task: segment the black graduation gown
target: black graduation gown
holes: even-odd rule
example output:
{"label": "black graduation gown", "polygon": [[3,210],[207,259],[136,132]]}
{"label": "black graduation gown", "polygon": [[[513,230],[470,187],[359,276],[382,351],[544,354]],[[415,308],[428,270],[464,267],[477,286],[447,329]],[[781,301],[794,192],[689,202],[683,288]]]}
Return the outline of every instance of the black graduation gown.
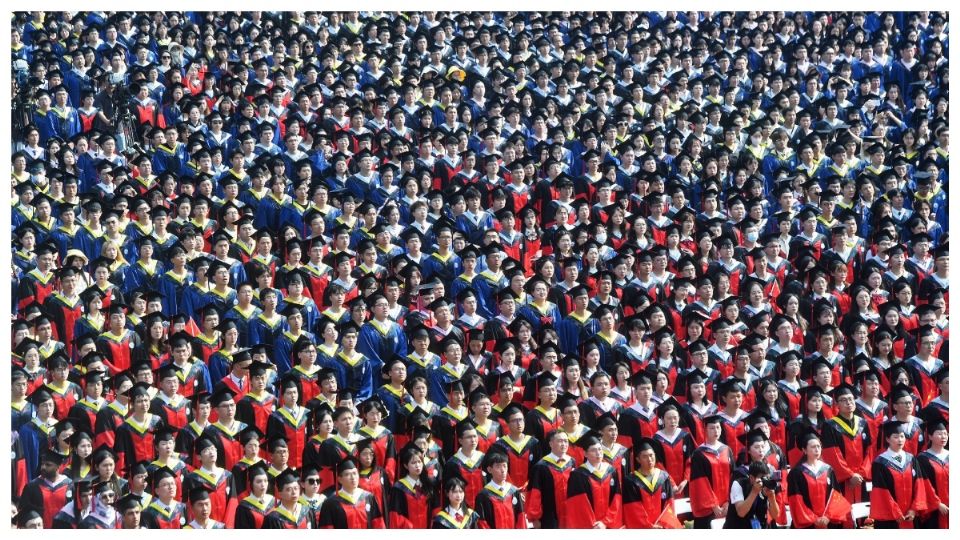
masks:
{"label": "black graduation gown", "polygon": [[22,492],[18,508],[20,512],[33,510],[40,514],[43,520],[44,528],[51,528],[53,524],[53,518],[73,497],[73,482],[69,477],[61,476],[52,483],[41,477],[35,478],[26,484]]}

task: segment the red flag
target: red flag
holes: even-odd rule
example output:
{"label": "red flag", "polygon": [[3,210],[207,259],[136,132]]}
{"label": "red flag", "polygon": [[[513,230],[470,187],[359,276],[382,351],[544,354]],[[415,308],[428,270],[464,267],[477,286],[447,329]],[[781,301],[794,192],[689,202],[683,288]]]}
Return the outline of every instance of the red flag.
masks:
{"label": "red flag", "polygon": [[852,508],[851,504],[839,491],[833,490],[826,504],[823,516],[828,518],[832,522],[846,522],[851,514]]}
{"label": "red flag", "polygon": [[671,502],[663,511],[654,524],[659,524],[665,529],[683,529],[683,526],[676,516],[674,506],[671,500]]}

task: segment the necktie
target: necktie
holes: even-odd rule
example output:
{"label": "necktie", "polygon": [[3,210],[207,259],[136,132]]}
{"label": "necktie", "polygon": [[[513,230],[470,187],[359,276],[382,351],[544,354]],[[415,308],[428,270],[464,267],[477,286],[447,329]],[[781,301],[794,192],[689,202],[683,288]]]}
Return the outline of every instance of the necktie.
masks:
{"label": "necktie", "polygon": [[458,512],[458,513],[455,514],[455,518],[458,522],[463,520],[463,514]]}

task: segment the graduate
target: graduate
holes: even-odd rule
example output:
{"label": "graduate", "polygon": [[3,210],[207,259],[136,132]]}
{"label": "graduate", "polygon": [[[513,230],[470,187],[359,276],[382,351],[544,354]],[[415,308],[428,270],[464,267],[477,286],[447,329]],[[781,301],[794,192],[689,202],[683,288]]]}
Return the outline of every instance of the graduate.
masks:
{"label": "graduate", "polygon": [[191,503],[190,514],[195,521],[197,517],[197,511],[195,495],[199,494],[198,489],[206,492],[205,499],[210,502],[209,518],[232,528],[236,516],[237,494],[232,473],[218,465],[218,458],[219,450],[214,439],[205,433],[195,441],[194,450],[199,459],[199,465],[184,477],[183,485],[185,492],[190,493]]}
{"label": "graduate", "polygon": [[[360,328],[356,347],[359,352],[375,363],[378,367],[395,356],[403,357],[407,355],[407,339],[401,326],[388,318],[389,303],[386,297],[379,293],[375,293],[365,300],[371,308],[372,317]],[[361,395],[361,399],[365,399],[369,394]]]}
{"label": "graduate", "polygon": [[636,470],[627,476],[623,483],[622,492],[623,509],[622,518],[624,527],[630,529],[678,529],[682,527],[675,514],[674,505],[674,492],[672,486],[675,482],[666,471],[657,467],[658,459],[663,459],[662,449],[657,441],[651,438],[642,438],[634,448]]}
{"label": "graduate", "polygon": [[23,425],[18,432],[18,441],[23,453],[28,479],[34,479],[40,472],[40,458],[43,451],[50,447],[57,421],[53,415],[54,409],[54,401],[52,395],[45,388],[40,388],[31,393],[29,400],[33,405],[36,415],[31,421]]}
{"label": "graduate", "polygon": [[151,482],[154,492],[154,496],[142,512],[141,519],[145,527],[149,529],[181,529],[187,522],[187,509],[185,504],[177,500],[179,482],[174,471],[166,467],[158,467],[151,473]]}
{"label": "graduate", "polygon": [[489,481],[477,496],[475,508],[479,519],[479,527],[485,529],[527,529],[528,525],[520,490],[509,482],[508,474],[509,460],[506,454],[498,449],[484,455],[484,468],[488,475]]}
{"label": "graduate", "polygon": [[579,353],[581,345],[596,334],[600,330],[598,321],[587,308],[590,298],[588,288],[582,285],[578,285],[569,290],[568,294],[573,300],[574,309],[556,325],[559,336],[561,349],[564,354],[575,355]]}
{"label": "graduate", "polygon": [[299,476],[288,470],[279,475],[274,482],[278,494],[276,504],[272,511],[268,513],[263,523],[263,529],[309,529],[316,528],[313,517],[313,512],[309,506],[300,503],[300,491]]}
{"label": "graduate", "polygon": [[51,449],[44,449],[38,457],[39,465],[39,470],[26,485],[23,489],[18,505],[18,509],[22,512],[31,510],[37,512],[43,519],[43,528],[51,528],[53,524],[53,518],[66,504],[73,494],[73,482],[69,477],[62,475],[59,471],[64,459],[62,455]]}
{"label": "graduate", "polygon": [[166,365],[174,367],[179,383],[177,392],[184,397],[190,399],[200,392],[212,392],[213,386],[207,366],[193,354],[192,338],[186,331],[180,331],[170,336],[169,341],[171,352],[170,362]]}
{"label": "graduate", "polygon": [[482,466],[484,454],[478,450],[478,436],[475,423],[471,420],[465,419],[457,424],[455,430],[459,449],[444,463],[442,477],[445,480],[456,476],[462,478],[466,483],[466,503],[471,507],[475,507],[475,499],[485,484],[484,472]]}
{"label": "graduate", "polygon": [[694,520],[694,528],[706,529],[711,528],[710,523],[713,519],[725,517],[729,503],[729,488],[735,465],[735,459],[731,448],[720,441],[723,419],[717,414],[704,419],[705,442],[695,449],[691,457],[689,491]]}
{"label": "graduate", "polygon": [[443,489],[443,494],[447,504],[444,508],[435,512],[431,522],[431,529],[479,529],[479,516],[464,503],[466,482],[458,476],[444,480]]}
{"label": "graduate", "polygon": [[565,528],[567,508],[567,487],[571,474],[577,465],[567,453],[569,441],[566,433],[559,429],[555,429],[547,433],[545,440],[550,449],[549,453],[542,458],[531,468],[527,499],[527,518],[532,523],[534,528],[551,529]]}
{"label": "graduate", "polygon": [[179,394],[180,380],[177,375],[178,369],[172,364],[167,364],[159,369],[157,376],[160,390],[150,403],[150,413],[160,418],[164,424],[177,430],[182,429],[192,420],[192,411],[189,399]]}
{"label": "graduate", "polygon": [[653,437],[659,426],[656,411],[657,404],[652,401],[653,389],[653,381],[648,373],[643,370],[633,375],[629,381],[633,384],[635,399],[634,403],[620,412],[618,419],[618,442],[631,449],[633,444],[643,437]]}
{"label": "graduate", "polygon": [[317,525],[318,528],[329,529],[381,529],[385,527],[383,515],[378,502],[372,494],[359,488],[360,477],[358,467],[354,458],[349,457],[339,462],[336,466],[336,481],[339,488],[325,500],[321,508],[320,521]]}
{"label": "graduate", "polygon": [[545,454],[548,450],[548,444],[546,440],[546,434],[560,427],[562,420],[560,413],[554,406],[558,396],[558,390],[556,384],[557,378],[553,373],[544,372],[537,377],[535,385],[531,384],[528,388],[536,387],[537,405],[526,414],[524,433],[533,437],[540,441],[540,451]]}
{"label": "graduate", "polygon": [[927,505],[927,510],[921,513],[917,520],[917,528],[934,529],[947,529],[949,525],[949,452],[945,447],[949,438],[946,420],[935,419],[928,422],[925,427],[927,431],[930,447],[919,454],[917,458],[922,476],[921,480]]}
{"label": "graduate", "polygon": [[388,485],[393,483],[397,472],[396,449],[393,434],[380,423],[389,415],[386,406],[378,397],[374,396],[360,404],[360,414],[363,424],[357,431],[358,435],[370,439],[372,448],[376,456],[376,463],[386,472],[389,481]]}
{"label": "graduate", "polygon": [[431,424],[433,431],[434,439],[442,449],[444,458],[449,459],[458,449],[456,429],[458,424],[468,418],[469,410],[465,404],[465,392],[464,383],[459,379],[455,379],[446,384],[446,393],[448,397],[448,401],[432,419]]}
{"label": "graduate", "polygon": [[89,514],[91,499],[93,495],[93,486],[91,481],[87,480],[78,480],[73,483],[73,492],[64,506],[53,518],[52,523],[52,529],[77,529],[84,518]]}
{"label": "graduate", "polygon": [[837,480],[846,499],[852,503],[856,503],[865,499],[866,482],[870,480],[873,441],[865,422],[855,413],[857,390],[848,384],[842,384],[833,390],[834,401],[837,408],[837,415],[826,421],[822,431],[822,459],[832,467]]}
{"label": "graduate", "polygon": [[78,401],[83,393],[80,386],[68,380],[70,361],[62,351],[56,351],[47,360],[47,381],[44,386],[54,399],[54,416],[59,419],[67,418],[69,411]]}
{"label": "graduate", "polygon": [[241,499],[237,505],[234,524],[236,529],[262,529],[267,516],[273,509],[276,504],[274,496],[269,493],[269,477],[263,463],[257,463],[247,468],[245,472],[245,483],[249,488],[249,493]]}
{"label": "graduate", "polygon": [[[357,441],[357,463],[360,476],[359,487],[372,495],[378,503],[381,509],[386,509],[387,502],[386,498],[389,484],[389,478],[385,470],[379,465],[373,446],[373,440],[365,437]],[[384,516],[385,527],[389,528],[389,515],[385,510]]]}
{"label": "graduate", "polygon": [[275,412],[279,405],[277,397],[267,391],[267,383],[271,365],[265,362],[255,361],[249,366],[250,390],[236,402],[236,418],[245,424],[256,427],[259,431],[263,432],[267,431],[268,420]]}
{"label": "graduate", "polygon": [[142,461],[151,462],[154,457],[154,436],[164,425],[163,421],[159,416],[149,413],[150,404],[151,400],[148,391],[151,387],[147,383],[138,382],[129,390],[130,400],[130,414],[116,430],[116,442],[114,447],[117,454],[117,470],[122,470],[129,466]]}
{"label": "graduate", "polygon": [[924,487],[922,483],[922,471],[918,459],[906,450],[908,439],[907,432],[913,429],[910,425],[895,419],[883,423],[883,433],[887,448],[874,459],[871,473],[873,488],[870,493],[870,515],[876,529],[915,529],[915,520],[917,516],[929,510]]}
{"label": "graduate", "polygon": [[306,403],[321,393],[318,380],[322,367],[316,364],[317,360],[317,347],[308,338],[301,336],[294,345],[293,352],[296,363],[291,370],[287,372],[286,376],[292,376],[299,380],[300,388],[300,403]]}
{"label": "graduate", "polygon": [[353,321],[341,325],[341,349],[335,356],[331,368],[335,371],[339,385],[345,388],[355,389],[355,394],[358,400],[364,400],[370,397],[377,386],[382,362],[373,360],[357,350],[357,340],[359,328]]}
{"label": "graduate", "polygon": [[384,406],[386,411],[382,416],[381,425],[392,433],[397,433],[401,427],[398,423],[399,411],[403,405],[406,397],[406,390],[404,384],[407,378],[407,368],[402,357],[393,357],[385,362],[381,369],[381,378],[388,381],[377,389],[374,393],[374,397],[378,398]]}
{"label": "graduate", "polygon": [[213,518],[214,501],[208,488],[202,485],[189,490],[190,514],[193,518],[181,528],[185,529],[226,529],[226,524]]}
{"label": "graduate", "polygon": [[821,529],[830,528],[849,528],[853,525],[850,516],[851,505],[843,495],[831,466],[820,459],[822,452],[822,444],[819,434],[811,429],[800,437],[798,443],[803,451],[804,459],[791,469],[787,479],[787,493],[792,519],[792,528],[802,529],[815,528]]}
{"label": "graduate", "polygon": [[108,367],[111,377],[131,367],[131,353],[133,349],[140,345],[140,338],[136,333],[126,327],[128,307],[120,303],[112,303],[106,312],[107,320],[104,330],[95,340],[97,349],[105,358],[104,364]]}
{"label": "graduate", "polygon": [[593,529],[616,529],[621,527],[621,489],[615,468],[603,461],[603,452],[600,438],[596,432],[591,432],[582,436],[577,443],[584,451],[586,461],[571,473],[567,488],[567,501],[566,528]]}
{"label": "graduate", "polygon": [[438,486],[434,480],[427,477],[425,473],[423,452],[417,446],[409,445],[400,452],[399,465],[400,469],[397,474],[400,478],[391,488],[388,496],[390,529],[425,529],[430,528],[430,520],[439,503],[439,498],[435,490]]}
{"label": "graduate", "polygon": [[230,471],[243,455],[243,450],[237,438],[237,434],[244,430],[248,425],[235,419],[236,409],[234,398],[236,394],[228,388],[223,387],[210,398],[211,410],[215,410],[218,416],[216,421],[204,428],[203,433],[217,446],[217,464]]}
{"label": "graduate", "polygon": [[654,435],[653,439],[659,443],[663,452],[661,464],[669,474],[672,481],[679,482],[672,486],[674,493],[683,493],[688,483],[690,462],[691,456],[698,445],[694,441],[692,436],[685,428],[685,415],[681,415],[681,408],[675,399],[671,398],[666,400],[657,407],[656,412],[662,426]]}
{"label": "graduate", "polygon": [[352,409],[340,406],[334,410],[332,416],[335,432],[320,444],[316,466],[319,466],[321,482],[320,487],[321,493],[332,488],[337,490],[336,477],[336,471],[337,465],[347,458],[357,456],[356,442],[361,438],[353,432],[355,418]]}
{"label": "graduate", "polygon": [[524,491],[528,484],[530,468],[540,459],[540,443],[536,438],[524,433],[525,421],[522,406],[511,402],[500,414],[500,421],[506,424],[506,431],[491,447],[492,451],[500,451],[508,457],[508,476],[511,484]]}
{"label": "graduate", "polygon": [[287,441],[289,452],[289,461],[288,466],[294,469],[299,469],[302,465],[302,458],[306,443],[309,418],[309,411],[298,404],[301,386],[299,380],[289,373],[280,380],[277,391],[280,395],[280,402],[277,408],[268,418],[266,429],[266,439],[271,440],[277,437],[283,437]]}

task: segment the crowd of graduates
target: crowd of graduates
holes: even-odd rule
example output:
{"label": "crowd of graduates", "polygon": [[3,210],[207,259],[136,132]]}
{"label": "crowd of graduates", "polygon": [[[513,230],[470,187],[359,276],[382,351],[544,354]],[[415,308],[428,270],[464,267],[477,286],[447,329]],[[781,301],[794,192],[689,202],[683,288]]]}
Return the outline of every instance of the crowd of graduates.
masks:
{"label": "crowd of graduates", "polygon": [[165,12],[18,12],[11,19],[15,117],[12,158],[12,494],[17,528],[283,528],[946,528],[948,520],[948,21],[938,12]]}

